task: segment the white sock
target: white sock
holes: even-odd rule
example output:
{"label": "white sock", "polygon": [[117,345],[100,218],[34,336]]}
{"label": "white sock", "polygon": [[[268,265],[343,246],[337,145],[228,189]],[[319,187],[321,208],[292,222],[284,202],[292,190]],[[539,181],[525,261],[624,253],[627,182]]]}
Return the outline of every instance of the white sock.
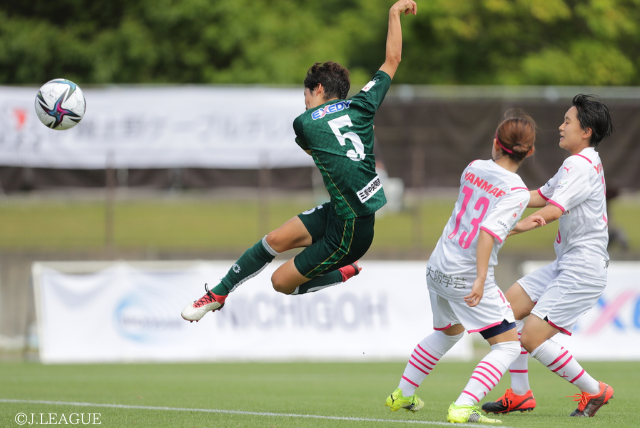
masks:
{"label": "white sock", "polygon": [[423,339],[416,347],[410,357],[400,381],[399,386],[404,397],[411,397],[415,392],[415,390],[433,369],[441,357],[454,346],[462,337],[464,333],[454,336],[450,336],[440,331],[436,331]]}
{"label": "white sock", "polygon": [[531,353],[531,356],[540,362],[559,376],[578,387],[582,392],[586,392],[590,394],[595,394],[599,392],[600,388],[599,382],[590,376],[573,357],[569,351],[557,343],[550,339],[548,339]]}
{"label": "white sock", "polygon": [[[530,387],[528,375],[528,361],[529,353],[521,346],[520,354],[516,359],[509,367],[509,371],[511,378],[511,388],[516,395],[523,395],[530,390]],[[519,340],[521,337],[522,331],[524,324],[524,320],[516,320],[516,327],[518,332]]]}
{"label": "white sock", "polygon": [[279,253],[272,248],[268,243],[266,238],[267,238],[266,234],[262,239],[262,244],[267,252],[273,256],[275,257],[279,255],[281,253]]}
{"label": "white sock", "polygon": [[495,387],[514,360],[520,355],[520,343],[516,341],[509,341],[495,344],[491,346],[492,351],[484,357],[476,367],[468,383],[461,394],[455,402],[456,405],[475,405],[481,400]]}

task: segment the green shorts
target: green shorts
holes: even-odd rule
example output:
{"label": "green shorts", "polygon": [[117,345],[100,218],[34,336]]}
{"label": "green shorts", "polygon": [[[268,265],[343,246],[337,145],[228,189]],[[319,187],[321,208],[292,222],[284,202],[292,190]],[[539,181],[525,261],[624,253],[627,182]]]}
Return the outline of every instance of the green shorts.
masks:
{"label": "green shorts", "polygon": [[343,220],[337,218],[332,204],[328,202],[324,204],[304,212],[298,215],[312,238],[312,245],[306,248],[294,258],[294,263],[298,271],[305,277],[310,279],[338,269],[359,260],[368,250],[373,240],[374,234],[375,214],[351,219]]}

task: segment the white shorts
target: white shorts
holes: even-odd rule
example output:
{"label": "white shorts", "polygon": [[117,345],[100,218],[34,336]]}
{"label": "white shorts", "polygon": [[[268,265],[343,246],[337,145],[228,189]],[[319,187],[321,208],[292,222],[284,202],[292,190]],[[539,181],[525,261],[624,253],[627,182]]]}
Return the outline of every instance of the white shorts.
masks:
{"label": "white shorts", "polygon": [[531,313],[544,320],[564,334],[571,335],[573,328],[580,316],[594,307],[606,287],[606,271],[604,276],[599,278],[587,277],[576,272],[565,270],[559,270],[557,260],[552,263],[536,270],[517,281],[535,304]]}
{"label": "white shorts", "polygon": [[[470,308],[463,299],[471,292],[470,286],[463,288],[458,288],[438,282],[431,277],[427,277],[427,283],[429,291],[433,316],[433,325],[435,330],[444,330],[456,324],[462,324],[469,333],[480,332],[500,324],[505,320],[510,323],[516,321],[510,306],[501,290],[495,285],[494,277],[487,278],[483,297],[478,305]],[[474,279],[467,278],[467,284],[473,284]]]}

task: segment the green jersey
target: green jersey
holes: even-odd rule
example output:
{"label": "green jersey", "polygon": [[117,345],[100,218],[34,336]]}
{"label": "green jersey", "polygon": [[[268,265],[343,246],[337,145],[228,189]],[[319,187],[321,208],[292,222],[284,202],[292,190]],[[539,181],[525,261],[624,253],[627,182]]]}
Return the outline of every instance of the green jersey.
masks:
{"label": "green jersey", "polygon": [[376,112],[383,100],[391,83],[389,75],[382,71],[378,71],[370,82],[357,94],[348,100],[332,100],[313,109],[309,109],[295,119],[293,124],[297,144],[305,150],[309,150],[322,175],[338,218],[347,219],[369,215],[381,208],[387,202],[380,180],[375,169],[373,120]]}

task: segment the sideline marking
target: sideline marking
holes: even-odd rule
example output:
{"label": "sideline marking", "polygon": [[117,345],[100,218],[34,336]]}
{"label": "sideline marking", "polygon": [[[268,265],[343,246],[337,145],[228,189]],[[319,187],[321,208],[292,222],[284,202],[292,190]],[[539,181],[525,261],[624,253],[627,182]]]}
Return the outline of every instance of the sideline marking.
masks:
{"label": "sideline marking", "polygon": [[[430,425],[451,426],[451,423],[445,422],[410,420],[394,420],[369,418],[347,417],[295,414],[244,411],[213,409],[181,408],[131,405],[109,404],[74,402],[69,402],[37,400],[0,399],[0,403],[44,404],[53,405],[61,405],[110,408],[150,410],[177,411],[191,412],[216,413],[277,417],[290,417],[333,420],[347,421],[393,423],[400,423]],[[478,427],[478,424],[456,424],[457,427]],[[501,428],[511,428],[502,425]]]}

